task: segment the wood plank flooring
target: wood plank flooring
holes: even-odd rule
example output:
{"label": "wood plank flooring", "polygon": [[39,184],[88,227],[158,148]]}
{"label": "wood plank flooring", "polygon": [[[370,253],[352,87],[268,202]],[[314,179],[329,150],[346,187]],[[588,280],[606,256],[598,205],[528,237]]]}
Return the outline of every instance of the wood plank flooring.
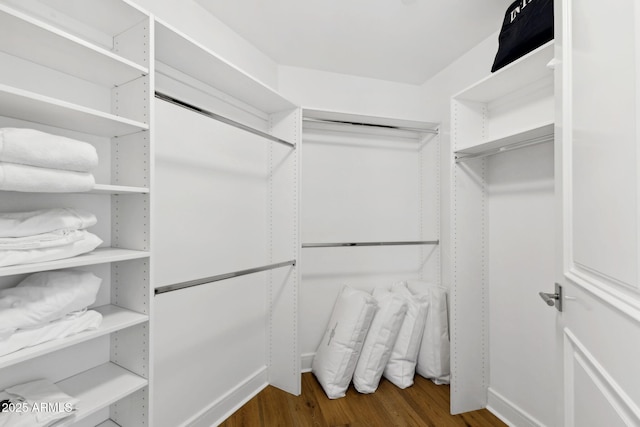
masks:
{"label": "wood plank flooring", "polygon": [[304,373],[302,377],[302,395],[294,396],[270,386],[266,388],[223,423],[221,427],[420,427],[499,427],[507,426],[487,410],[476,411],[454,416],[449,414],[449,386],[439,386],[417,375],[413,387],[402,390],[383,378],[376,393],[366,395],[358,393],[351,385],[346,398],[331,400],[327,398],[314,376],[310,373]]}

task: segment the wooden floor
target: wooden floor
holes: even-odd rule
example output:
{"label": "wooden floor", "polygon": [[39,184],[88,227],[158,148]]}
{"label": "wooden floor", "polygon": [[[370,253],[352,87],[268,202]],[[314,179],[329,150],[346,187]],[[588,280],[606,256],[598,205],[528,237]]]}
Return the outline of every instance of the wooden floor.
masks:
{"label": "wooden floor", "polygon": [[507,426],[487,410],[481,410],[454,416],[449,414],[449,386],[439,386],[417,375],[415,385],[402,391],[383,378],[377,391],[368,395],[360,394],[351,385],[345,398],[329,400],[311,372],[302,376],[302,395],[294,396],[270,386],[266,388],[223,423],[222,427],[381,427],[399,426],[434,427],[480,427]]}

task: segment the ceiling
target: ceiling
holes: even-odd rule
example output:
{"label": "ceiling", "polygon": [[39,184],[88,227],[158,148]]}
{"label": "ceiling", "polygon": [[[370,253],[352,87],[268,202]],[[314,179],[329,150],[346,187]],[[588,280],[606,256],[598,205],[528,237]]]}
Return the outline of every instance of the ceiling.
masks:
{"label": "ceiling", "polygon": [[514,0],[196,0],[216,17],[279,64],[414,84],[423,83],[489,35],[499,30],[506,8]]}

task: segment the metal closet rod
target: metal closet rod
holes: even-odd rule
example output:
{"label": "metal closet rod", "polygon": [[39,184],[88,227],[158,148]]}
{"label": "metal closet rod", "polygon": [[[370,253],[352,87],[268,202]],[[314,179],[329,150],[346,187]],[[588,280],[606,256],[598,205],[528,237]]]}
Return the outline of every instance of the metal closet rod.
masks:
{"label": "metal closet rod", "polygon": [[295,144],[284,140],[262,131],[253,128],[225,117],[180,100],[163,93],[156,91],[155,93],[155,97],[186,109],[216,120],[254,134],[295,149]]}
{"label": "metal closet rod", "polygon": [[301,248],[315,248],[338,247],[345,247],[368,246],[397,246],[420,245],[438,245],[440,240],[433,240],[431,241],[402,241],[380,242],[354,242],[332,243],[303,243]]}
{"label": "metal closet rod", "polygon": [[518,149],[543,143],[554,141],[554,134],[551,134],[522,141],[505,146],[484,151],[478,153],[468,154],[460,153],[459,155],[456,151],[455,163],[469,159],[475,159],[489,156]]}
{"label": "metal closet rod", "polygon": [[402,126],[386,125],[370,123],[363,123],[346,121],[323,119],[319,119],[306,117],[302,120],[313,123],[329,124],[333,124],[349,126],[364,126],[374,128],[386,129],[395,130],[400,130],[424,133],[433,134],[437,134],[440,132],[435,129],[427,129],[410,127]]}
{"label": "metal closet rod", "polygon": [[163,286],[155,289],[155,295],[161,294],[187,288],[201,285],[215,282],[241,276],[261,272],[283,267],[288,266],[296,266],[296,260],[291,260],[289,261],[282,262],[254,268],[227,273],[189,281]]}

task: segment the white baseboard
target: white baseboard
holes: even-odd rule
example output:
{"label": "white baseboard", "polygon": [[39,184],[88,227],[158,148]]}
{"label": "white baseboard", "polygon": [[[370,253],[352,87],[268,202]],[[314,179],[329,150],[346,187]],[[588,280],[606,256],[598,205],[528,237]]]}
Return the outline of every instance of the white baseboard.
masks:
{"label": "white baseboard", "polygon": [[487,409],[504,422],[511,427],[545,427],[545,426],[524,410],[491,388],[488,388],[488,400]]}
{"label": "white baseboard", "polygon": [[267,367],[265,366],[255,372],[224,395],[185,422],[181,427],[210,427],[219,425],[227,418],[261,391],[268,385]]}
{"label": "white baseboard", "polygon": [[313,359],[315,355],[315,353],[303,353],[305,354],[301,354],[301,372],[305,373],[306,372],[311,372],[311,370]]}

